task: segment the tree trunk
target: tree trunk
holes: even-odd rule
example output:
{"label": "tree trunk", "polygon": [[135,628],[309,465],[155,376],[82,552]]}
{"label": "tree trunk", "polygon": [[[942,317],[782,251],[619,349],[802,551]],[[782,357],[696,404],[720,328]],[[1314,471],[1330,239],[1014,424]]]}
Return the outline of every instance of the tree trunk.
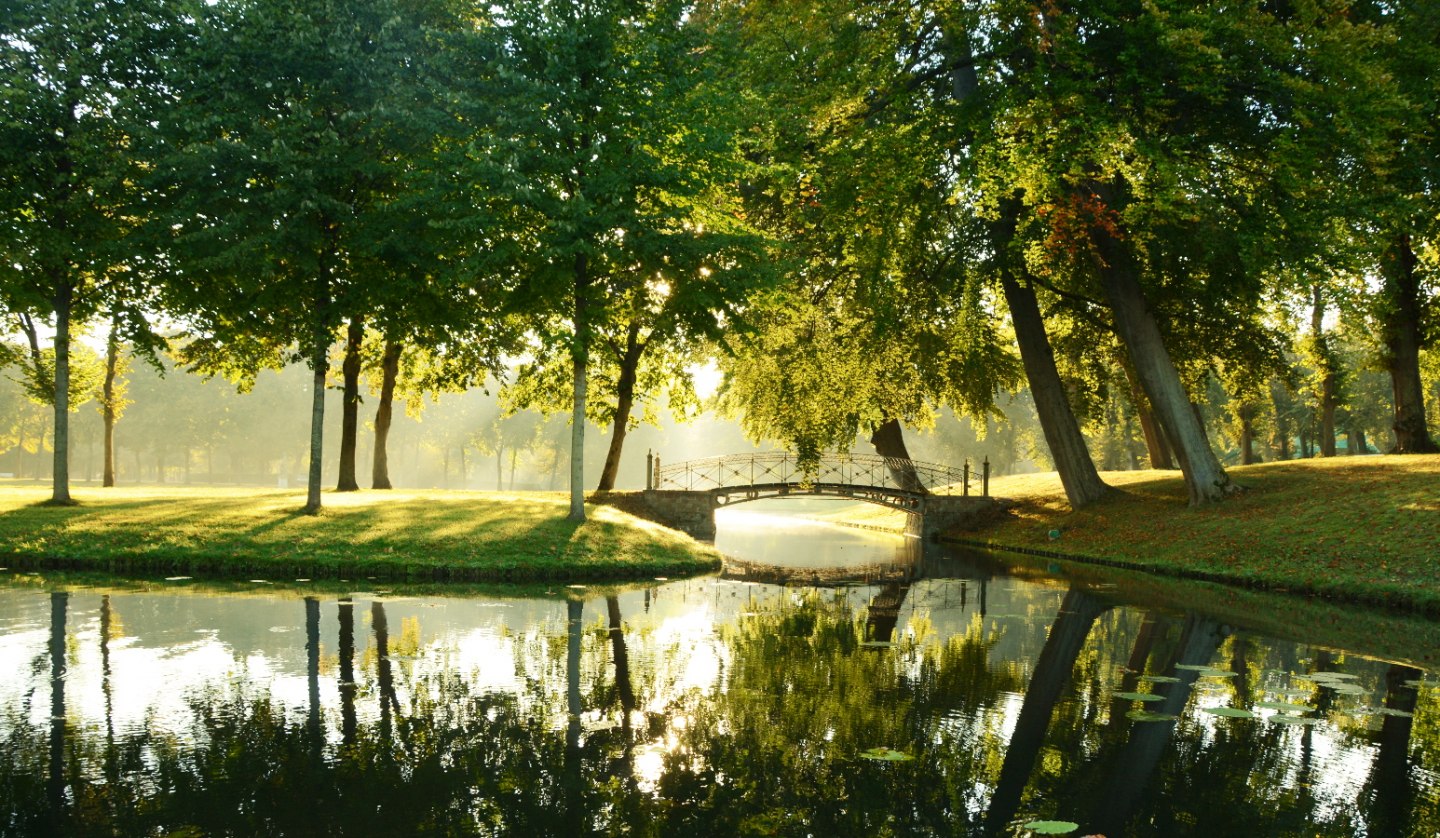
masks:
{"label": "tree trunk", "polygon": [[1312,286],[1312,311],[1311,324],[1315,361],[1320,378],[1317,396],[1317,411],[1319,422],[1318,439],[1321,457],[1334,457],[1336,453],[1335,415],[1338,401],[1337,386],[1337,365],[1323,327],[1325,303],[1319,284]]}
{"label": "tree trunk", "polygon": [[589,341],[589,330],[586,300],[589,282],[586,257],[582,253],[576,256],[574,274],[574,334],[572,348],[573,401],[571,423],[570,499],[568,520],[582,524],[586,519],[584,504],[584,435],[585,431]]}
{"label": "tree trunk", "polygon": [[504,461],[503,459],[504,449],[503,445],[497,444],[495,455],[496,463],[496,491],[503,491],[504,487],[503,482],[503,467]]}
{"label": "tree trunk", "polygon": [[515,489],[515,472],[520,448],[512,446],[510,450],[510,465],[509,488],[512,493]]}
{"label": "tree trunk", "polygon": [[113,323],[107,340],[105,368],[102,395],[103,440],[103,469],[102,486],[114,488],[116,481],[114,431],[117,418],[116,387],[119,359],[119,341],[115,323]]}
{"label": "tree trunk", "polygon": [[1241,427],[1240,434],[1240,443],[1241,465],[1249,465],[1255,463],[1257,459],[1254,453],[1254,429],[1255,409],[1253,405],[1243,404],[1236,410],[1239,418]]}
{"label": "tree trunk", "polygon": [[619,375],[617,383],[617,399],[612,436],[597,490],[606,492],[614,489],[624,442],[628,431],[628,421],[633,405],[638,366],[646,345],[639,341],[639,321],[632,320],[627,330],[627,340],[625,350],[619,361]]}
{"label": "tree trunk", "polygon": [[466,445],[463,443],[458,446],[460,487],[463,490],[468,488],[468,469],[466,453]]}
{"label": "tree trunk", "polygon": [[309,455],[309,469],[307,485],[307,500],[302,512],[308,514],[318,514],[322,507],[321,494],[324,410],[325,404],[325,392],[328,362],[328,348],[322,340],[317,340],[317,346],[312,352],[312,410]]}
{"label": "tree trunk", "polygon": [[1348,440],[1348,453],[1353,456],[1356,455],[1362,455],[1368,453],[1368,445],[1366,440],[1366,436],[1363,429],[1353,428],[1347,432]]}
{"label": "tree trunk", "polygon": [[355,746],[358,723],[355,701],[358,690],[354,670],[355,645],[354,630],[354,605],[352,599],[348,596],[341,599],[338,604],[339,642],[338,640],[339,674],[338,692],[341,700],[342,728],[342,747],[349,748]]}
{"label": "tree trunk", "polygon": [[1393,712],[1384,716],[1378,736],[1378,746],[1367,786],[1372,793],[1361,797],[1371,800],[1367,820],[1370,835],[1419,834],[1412,822],[1415,805],[1415,784],[1411,770],[1410,747],[1418,691],[1412,684],[1424,674],[1415,668],[1399,664],[1391,664],[1387,670],[1385,708]]}
{"label": "tree trunk", "polygon": [[1163,433],[1177,458],[1189,492],[1190,504],[1196,506],[1220,500],[1237,490],[1215,456],[1167,350],[1138,278],[1138,268],[1127,246],[1103,228],[1096,228],[1094,239],[1100,258],[1100,276],[1114,315],[1116,329],[1127,349],[1141,387],[1154,411]]}
{"label": "tree trunk", "polygon": [[609,634],[612,646],[612,654],[615,670],[615,684],[623,713],[622,724],[628,730],[630,723],[630,715],[637,707],[629,666],[628,653],[623,628],[623,622],[617,595],[606,596]]}
{"label": "tree trunk", "polygon": [[53,300],[56,320],[54,378],[53,480],[51,504],[70,505],[74,503],[69,490],[69,401],[71,310],[73,299],[73,290],[67,281],[62,281]]}
{"label": "tree trunk", "polygon": [[388,466],[387,442],[392,423],[392,407],[402,345],[394,341],[387,341],[382,359],[382,386],[375,419],[375,431],[372,467],[372,489],[392,489]]}
{"label": "tree trunk", "polygon": [[339,474],[337,484],[337,491],[357,491],[359,487],[356,477],[356,449],[358,438],[359,378],[361,367],[361,354],[364,332],[363,316],[353,316],[348,324],[345,354],[342,364],[343,386],[342,411],[342,436],[340,442]]}
{"label": "tree trunk", "polygon": [[66,803],[65,748],[67,717],[65,686],[67,679],[66,627],[69,592],[51,592],[51,602],[49,648],[51,671],[51,705],[47,791],[52,834],[59,835],[68,832],[63,823]]}
{"label": "tree trunk", "polygon": [[1423,341],[1421,328],[1423,304],[1417,262],[1409,234],[1398,236],[1382,262],[1383,294],[1386,303],[1382,321],[1382,333],[1386,348],[1384,360],[1392,379],[1396,444],[1393,454],[1438,453],[1440,449],[1429,435],[1426,421],[1423,388],[1419,365],[1419,355]]}
{"label": "tree trunk", "polygon": [[898,419],[888,418],[874,428],[870,441],[877,454],[886,459],[889,473],[896,482],[897,487],[903,490],[920,494],[929,493],[917,474],[904,441],[902,427]]}
{"label": "tree trunk", "polygon": [[1021,354],[1022,361],[1045,439],[1071,507],[1077,509],[1103,499],[1111,489],[1099,476],[1069,402],[1067,394],[1055,364],[1053,352],[1033,288],[1021,282],[1008,271],[1001,271],[1001,283]]}

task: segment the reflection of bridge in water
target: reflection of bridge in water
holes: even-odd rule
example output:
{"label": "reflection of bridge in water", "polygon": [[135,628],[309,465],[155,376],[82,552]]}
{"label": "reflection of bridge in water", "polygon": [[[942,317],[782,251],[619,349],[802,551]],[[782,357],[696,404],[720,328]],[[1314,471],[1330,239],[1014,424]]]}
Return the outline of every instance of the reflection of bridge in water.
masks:
{"label": "reflection of bridge in water", "polygon": [[642,503],[656,519],[703,539],[715,538],[714,512],[717,508],[764,499],[809,496],[840,498],[875,504],[903,511],[909,516],[908,533],[924,537],[991,516],[999,507],[988,495],[989,461],[973,473],[968,460],[959,468],[898,458],[861,455],[832,455],[807,465],[789,453],[760,453],[723,456],[662,466],[658,457],[647,455],[647,481]]}

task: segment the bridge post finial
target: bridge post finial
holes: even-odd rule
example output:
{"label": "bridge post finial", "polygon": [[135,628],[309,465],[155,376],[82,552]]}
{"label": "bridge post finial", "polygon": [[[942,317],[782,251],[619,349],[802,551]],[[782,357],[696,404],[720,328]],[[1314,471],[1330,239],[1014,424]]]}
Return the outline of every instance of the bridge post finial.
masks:
{"label": "bridge post finial", "polygon": [[646,482],[645,486],[647,492],[654,488],[654,457],[653,450],[647,448],[646,465]]}

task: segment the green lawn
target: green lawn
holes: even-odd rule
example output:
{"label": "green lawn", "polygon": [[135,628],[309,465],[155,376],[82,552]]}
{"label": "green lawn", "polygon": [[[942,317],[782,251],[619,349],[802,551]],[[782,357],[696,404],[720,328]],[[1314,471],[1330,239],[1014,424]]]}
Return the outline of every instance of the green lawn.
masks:
{"label": "green lawn", "polygon": [[721,558],[710,546],[606,506],[587,506],[588,522],[578,526],[566,520],[567,500],[565,494],[432,491],[326,493],[323,513],[314,517],[299,513],[304,496],[294,491],[245,488],[76,488],[77,507],[44,507],[48,489],[32,486],[0,486],[0,564],[15,569],[61,568],[121,573],[336,578],[364,575],[392,579],[517,580],[594,580],[689,574],[718,569]]}
{"label": "green lawn", "polygon": [[1440,613],[1440,456],[1370,456],[1279,462],[1229,469],[1232,478],[1249,490],[1222,503],[1196,509],[1186,507],[1186,493],[1178,472],[1113,472],[1102,476],[1123,491],[1116,498],[1075,513],[1068,509],[1057,477],[1053,473],[1000,478],[992,481],[992,494],[1015,501],[1014,518],[980,533],[956,533],[958,538],[1117,562],[1130,567],[1235,581],[1265,588],[1297,591]]}

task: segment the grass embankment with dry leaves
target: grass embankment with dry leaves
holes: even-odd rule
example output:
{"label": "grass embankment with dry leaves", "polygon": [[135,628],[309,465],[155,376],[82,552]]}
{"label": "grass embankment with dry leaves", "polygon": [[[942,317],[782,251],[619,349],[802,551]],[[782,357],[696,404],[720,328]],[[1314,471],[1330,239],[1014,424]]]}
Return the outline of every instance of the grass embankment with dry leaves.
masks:
{"label": "grass embankment with dry leaves", "polygon": [[294,491],[241,488],[76,488],[77,507],[42,506],[49,492],[41,487],[0,486],[0,564],[15,569],[73,569],[116,573],[333,578],[368,576],[387,579],[514,580],[586,581],[700,573],[720,568],[720,554],[688,537],[608,507],[587,506],[588,521],[580,526],[566,520],[567,497],[560,493],[517,493],[438,491],[326,493],[321,515],[302,515],[303,496]]}
{"label": "grass embankment with dry leaves", "polygon": [[1080,511],[1070,511],[1057,477],[1053,473],[1004,477],[992,481],[992,495],[1014,501],[1013,517],[984,531],[954,534],[960,541],[1103,561],[1121,566],[1440,614],[1440,456],[1365,456],[1268,463],[1228,469],[1233,480],[1247,490],[1220,503],[1190,509],[1179,472],[1111,472],[1101,475],[1119,490],[1115,497]]}

